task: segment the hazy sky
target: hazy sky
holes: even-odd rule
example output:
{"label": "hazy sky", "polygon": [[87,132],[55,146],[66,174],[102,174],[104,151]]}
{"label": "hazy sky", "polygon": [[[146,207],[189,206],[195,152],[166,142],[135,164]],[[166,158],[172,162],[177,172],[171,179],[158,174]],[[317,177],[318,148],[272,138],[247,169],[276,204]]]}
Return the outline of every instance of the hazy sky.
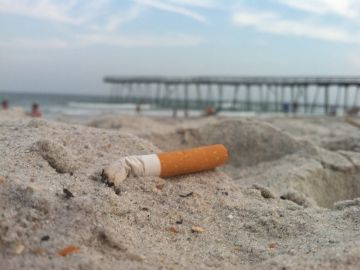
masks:
{"label": "hazy sky", "polygon": [[107,75],[281,75],[360,75],[360,0],[217,0],[32,0],[0,0],[0,90],[18,91],[82,93],[100,93],[108,90],[108,86],[102,83],[102,76]]}

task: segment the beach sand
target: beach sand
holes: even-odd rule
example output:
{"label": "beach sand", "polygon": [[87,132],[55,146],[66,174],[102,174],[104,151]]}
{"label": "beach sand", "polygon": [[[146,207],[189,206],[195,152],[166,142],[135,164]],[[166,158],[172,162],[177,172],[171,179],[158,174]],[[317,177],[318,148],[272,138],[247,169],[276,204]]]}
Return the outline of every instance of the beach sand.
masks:
{"label": "beach sand", "polygon": [[[28,118],[24,116],[11,117],[0,114],[0,269],[250,269],[358,269],[360,264],[360,180],[360,129],[341,118],[326,118],[320,117],[304,118],[268,117],[234,118],[217,117],[186,119],[107,116],[92,120],[84,125]],[[101,182],[99,174],[103,168],[122,156],[154,153],[163,150],[174,150],[221,142],[229,149],[230,159],[226,166],[212,171],[167,179],[156,177],[128,178],[116,189]]]}

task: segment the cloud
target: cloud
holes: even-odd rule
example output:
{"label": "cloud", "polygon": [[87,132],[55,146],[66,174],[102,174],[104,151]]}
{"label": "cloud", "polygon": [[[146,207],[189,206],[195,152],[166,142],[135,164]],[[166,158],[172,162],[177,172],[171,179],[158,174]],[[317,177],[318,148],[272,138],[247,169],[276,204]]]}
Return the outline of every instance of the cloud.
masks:
{"label": "cloud", "polygon": [[24,49],[28,50],[41,49],[62,49],[69,48],[69,43],[66,41],[54,38],[44,38],[40,39],[28,38],[16,38],[12,40],[4,41],[0,40],[0,48],[15,49]]}
{"label": "cloud", "polygon": [[111,16],[104,27],[105,30],[109,32],[115,31],[120,26],[126,23],[133,21],[138,18],[139,18],[143,11],[144,11],[144,7],[143,7],[139,5],[134,5],[128,10],[124,13],[119,14]]}
{"label": "cloud", "polygon": [[[136,2],[156,9],[177,14],[182,15],[203,23],[207,21],[205,17],[198,13],[190,9],[177,5],[172,4],[157,0],[135,0]],[[182,3],[183,4],[188,3],[188,1],[178,1],[178,3]],[[198,3],[200,3],[199,0]]]}
{"label": "cloud", "polygon": [[235,13],[232,18],[234,23],[239,26],[246,27],[252,27],[259,31],[269,33],[282,35],[295,36],[331,41],[347,43],[360,43],[360,33],[350,31],[344,28],[331,26],[327,24],[326,25],[308,20],[297,20],[285,19],[274,13],[270,12],[248,11],[242,10],[242,11]]}
{"label": "cloud", "polygon": [[[113,31],[125,23],[133,21],[140,17],[144,10],[148,7],[156,9],[165,12],[175,13],[190,18],[199,22],[206,22],[206,18],[192,9],[197,8],[208,8],[215,5],[213,0],[131,0],[136,3],[127,10],[121,10],[114,8],[116,1],[112,0],[69,0],[65,1],[45,0],[0,0],[0,13],[12,14],[27,17],[59,23],[76,25],[96,29],[101,29],[107,31]],[[99,22],[103,22],[103,13],[108,18],[100,26]]]}
{"label": "cloud", "polygon": [[[65,1],[45,0],[0,0],[0,13],[14,14],[54,22],[68,24],[77,26],[75,31],[70,31],[66,30],[66,34],[63,39],[54,38],[50,35],[46,35],[38,38],[29,36],[25,37],[19,37],[8,40],[4,38],[0,39],[0,47],[9,49],[13,48],[24,49],[55,49],[78,48],[96,45],[124,47],[137,46],[164,47],[166,46],[171,47],[195,46],[202,42],[202,38],[195,36],[180,34],[163,35],[150,34],[128,35],[120,34],[119,28],[126,23],[136,20],[149,8],[155,8],[166,12],[170,12],[183,15],[204,23],[205,18],[188,8],[178,5],[199,6],[203,7],[210,5],[211,0],[195,0],[192,3],[187,0],[166,0],[162,1],[154,0],[131,0],[132,5],[126,10],[118,8],[114,10],[114,2],[109,0],[69,0]],[[176,2],[177,4],[169,4],[164,1]]]}
{"label": "cloud", "polygon": [[358,18],[360,9],[360,4],[358,0],[300,0],[302,1],[294,0],[278,0],[279,2],[292,8],[293,8],[317,14],[333,14],[352,19]]}
{"label": "cloud", "polygon": [[56,4],[52,2],[46,0],[40,1],[18,0],[0,0],[0,12],[5,13],[18,15],[46,20],[51,21],[72,24],[80,24],[83,20],[82,18],[70,16],[68,13],[76,3],[75,1],[67,1],[61,4]]}
{"label": "cloud", "polygon": [[181,34],[169,35],[124,35],[102,34],[88,34],[86,35],[79,35],[77,38],[78,45],[82,46],[99,45],[113,46],[128,47],[183,47],[194,46],[198,45],[203,42],[202,38],[197,37],[188,35]]}
{"label": "cloud", "polygon": [[207,8],[211,8],[216,6],[216,3],[212,0],[166,0],[169,2],[175,4],[191,6],[196,7]]}
{"label": "cloud", "polygon": [[89,26],[101,17],[101,10],[110,3],[110,0],[69,0],[65,1],[45,0],[0,0],[0,13],[15,15],[58,23],[82,26],[84,26],[87,22]]}
{"label": "cloud", "polygon": [[0,48],[30,50],[54,50],[74,48],[81,48],[98,45],[113,47],[186,47],[198,45],[203,42],[203,39],[198,37],[182,34],[166,35],[117,35],[105,33],[97,33],[93,34],[81,34],[68,39],[46,38],[16,38],[11,40],[3,41],[0,40]]}

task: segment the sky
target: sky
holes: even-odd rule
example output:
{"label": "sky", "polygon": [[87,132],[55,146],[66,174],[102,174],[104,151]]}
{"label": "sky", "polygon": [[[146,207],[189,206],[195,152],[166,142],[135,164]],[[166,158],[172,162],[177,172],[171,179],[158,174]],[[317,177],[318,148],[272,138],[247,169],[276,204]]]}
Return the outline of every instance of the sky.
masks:
{"label": "sky", "polygon": [[177,76],[222,75],[236,76],[247,75],[259,76],[264,75],[303,75],[312,76],[323,75],[356,76],[360,74],[360,0],[163,0],[0,0],[0,91],[99,94],[109,91],[109,86],[103,83],[102,78],[106,75],[160,75]]}

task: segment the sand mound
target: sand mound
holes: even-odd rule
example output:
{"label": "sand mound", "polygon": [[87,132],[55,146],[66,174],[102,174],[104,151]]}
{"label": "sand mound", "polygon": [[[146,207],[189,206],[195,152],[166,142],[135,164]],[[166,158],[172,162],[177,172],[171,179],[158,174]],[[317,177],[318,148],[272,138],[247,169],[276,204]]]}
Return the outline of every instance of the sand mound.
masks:
{"label": "sand mound", "polygon": [[341,150],[360,152],[360,138],[359,121],[357,117],[343,119],[342,117],[336,118],[312,117],[304,118],[298,117],[296,118],[264,118],[263,120],[268,122],[282,130],[290,134],[296,138],[308,140],[315,144],[332,151]]}
{"label": "sand mound", "polygon": [[[360,196],[360,174],[359,165],[360,157],[354,151],[343,151],[335,152],[316,146],[311,142],[294,138],[284,130],[292,130],[286,126],[286,120],[281,118],[282,130],[256,119],[220,120],[216,122],[195,128],[186,128],[178,129],[170,134],[154,134],[144,136],[152,141],[162,149],[170,150],[175,147],[182,148],[206,144],[222,143],[229,149],[230,157],[230,164],[222,169],[240,185],[250,187],[255,183],[274,190],[283,199],[290,200],[302,206],[319,206],[332,208],[334,203],[343,200],[352,199]],[[319,134],[328,134],[328,140],[324,141],[319,140],[320,147],[325,144],[330,148],[330,136],[332,141],[336,139],[329,135],[332,128],[335,128],[335,123],[330,121],[329,126],[325,128],[320,126],[326,122],[318,120],[310,119],[310,124],[305,122],[304,126],[310,125],[315,135],[316,123],[320,125],[319,130],[323,130]],[[353,133],[345,134],[341,133],[341,139],[352,144],[343,143],[341,147],[334,147],[333,151],[353,145],[354,140],[350,139]],[[290,127],[294,125],[292,117],[288,121]],[[300,126],[299,119],[295,119],[296,125]]]}
{"label": "sand mound", "polygon": [[[330,140],[325,141],[321,144],[323,147],[332,151],[341,150],[351,151],[356,152],[360,152],[360,135],[356,135],[345,136],[347,137],[334,138]],[[349,133],[352,134],[354,133]]]}
{"label": "sand mound", "polygon": [[144,134],[148,132],[156,130],[164,132],[169,132],[174,129],[173,123],[167,119],[159,118],[158,119],[144,116],[103,116],[92,120],[88,121],[85,125],[92,127],[108,129],[117,129],[123,132],[135,134],[140,134],[140,133]]}
{"label": "sand mound", "polygon": [[225,121],[212,125],[208,125],[201,129],[199,132],[203,142],[216,143],[222,143],[230,150],[230,163],[236,166],[249,166],[257,164],[264,161],[273,160],[295,152],[299,150],[301,146],[301,144],[289,135],[277,129],[272,126],[262,122],[254,120],[235,120],[231,121]]}
{"label": "sand mound", "polygon": [[[360,241],[358,230],[360,207],[356,200],[339,203],[335,210],[302,206],[287,198],[283,200],[277,193],[259,184],[248,188],[241,188],[226,175],[218,171],[197,174],[165,180],[157,177],[129,178],[122,183],[116,192],[100,181],[97,171],[122,155],[151,153],[159,150],[149,141],[115,131],[48,122],[39,120],[0,122],[0,151],[2,155],[0,162],[0,269],[190,269],[240,269],[285,269],[321,268],[326,269],[357,268],[360,257],[358,250]],[[253,166],[253,172],[260,166],[293,158],[298,154],[290,154],[298,143],[285,135],[276,143],[288,142],[292,150],[279,152],[280,158]],[[276,136],[277,130],[267,126],[252,127],[240,122],[240,126],[252,129],[258,140],[250,140],[253,147],[264,138],[259,135],[265,130]],[[325,157],[327,166],[332,168],[335,158]],[[64,257],[66,247],[73,252]],[[241,135],[251,137],[243,129]],[[276,176],[268,174],[269,182]],[[240,144],[241,149],[250,146]],[[340,167],[345,172],[345,163]],[[217,127],[225,127],[231,124],[225,124]],[[291,169],[287,168],[290,177]]]}
{"label": "sand mound", "polygon": [[339,117],[321,117],[312,116],[308,117],[263,117],[262,120],[267,122],[276,127],[290,134],[297,138],[306,139],[320,145],[322,142],[326,142],[328,140],[343,138],[347,137],[351,134],[359,133],[359,129],[356,127],[346,122],[343,118]]}
{"label": "sand mound", "polygon": [[264,122],[253,119],[241,119],[239,120],[225,120],[214,123],[208,124],[198,128],[185,128],[179,129],[170,134],[166,134],[152,133],[154,134],[143,136],[152,141],[162,149],[167,150],[174,149],[174,147],[184,148],[201,145],[212,144],[224,144],[229,151],[230,157],[230,164],[237,166],[248,166],[255,165],[261,162],[278,159],[286,155],[299,151],[302,147],[303,143],[298,141],[286,133],[281,131],[274,127]]}

